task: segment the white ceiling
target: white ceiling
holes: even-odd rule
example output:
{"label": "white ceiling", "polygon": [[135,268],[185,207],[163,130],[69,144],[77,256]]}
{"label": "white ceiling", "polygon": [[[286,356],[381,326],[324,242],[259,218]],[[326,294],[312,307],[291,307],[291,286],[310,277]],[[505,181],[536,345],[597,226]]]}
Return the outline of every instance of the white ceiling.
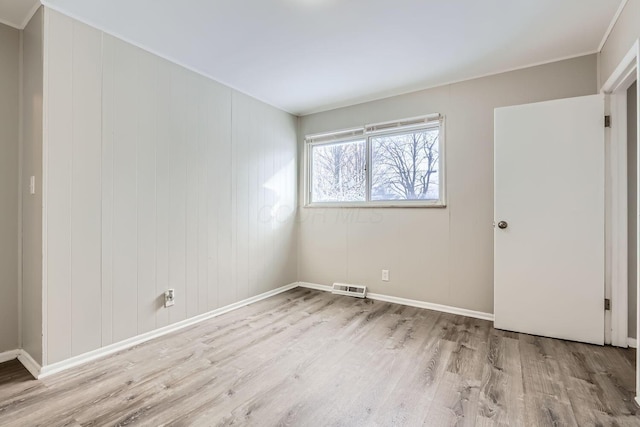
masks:
{"label": "white ceiling", "polygon": [[595,52],[621,4],[619,0],[234,0],[43,0],[44,4],[202,73],[261,100],[295,114],[304,114],[559,59]]}
{"label": "white ceiling", "polygon": [[0,23],[5,24],[20,29],[24,28],[24,27],[35,11],[40,4],[40,0],[0,0]]}

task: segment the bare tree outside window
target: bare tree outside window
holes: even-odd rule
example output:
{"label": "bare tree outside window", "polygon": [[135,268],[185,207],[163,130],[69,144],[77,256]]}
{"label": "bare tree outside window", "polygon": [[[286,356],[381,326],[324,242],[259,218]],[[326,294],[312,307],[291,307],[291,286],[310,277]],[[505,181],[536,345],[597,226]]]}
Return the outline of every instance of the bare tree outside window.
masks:
{"label": "bare tree outside window", "polygon": [[354,202],[366,200],[366,144],[364,140],[320,145],[312,147],[312,202]]}
{"label": "bare tree outside window", "polygon": [[379,201],[394,200],[439,200],[439,129],[426,129],[403,134],[376,136],[371,138],[372,164],[371,200]]}

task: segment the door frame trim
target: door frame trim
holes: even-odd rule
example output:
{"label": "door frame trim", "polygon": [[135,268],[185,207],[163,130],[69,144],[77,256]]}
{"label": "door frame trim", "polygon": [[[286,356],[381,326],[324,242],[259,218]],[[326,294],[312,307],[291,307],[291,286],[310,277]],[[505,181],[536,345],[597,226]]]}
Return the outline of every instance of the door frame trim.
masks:
{"label": "door frame trim", "polygon": [[[628,347],[628,238],[627,151],[627,90],[640,76],[640,38],[633,45],[603,85],[600,92],[609,95],[609,111],[611,115],[611,128],[607,130],[609,145],[607,166],[609,170],[607,188],[609,192],[606,202],[609,218],[609,237],[606,250],[610,273],[607,277],[609,281],[605,285],[609,290],[612,302],[609,326],[605,328],[605,338],[609,332],[611,345],[622,347]],[[636,391],[640,390],[640,361],[636,359]],[[635,303],[640,309],[640,297]],[[636,276],[636,287],[640,281]],[[640,165],[639,159],[635,161]]]}

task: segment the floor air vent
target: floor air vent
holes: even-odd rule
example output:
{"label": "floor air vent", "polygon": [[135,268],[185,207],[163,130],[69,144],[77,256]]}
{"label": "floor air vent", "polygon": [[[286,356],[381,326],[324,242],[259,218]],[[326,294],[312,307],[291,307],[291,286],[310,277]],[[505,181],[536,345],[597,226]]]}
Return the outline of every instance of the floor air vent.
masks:
{"label": "floor air vent", "polygon": [[354,285],[344,284],[338,283],[334,283],[332,289],[332,293],[335,294],[351,296],[361,298],[365,298],[366,294],[366,286]]}

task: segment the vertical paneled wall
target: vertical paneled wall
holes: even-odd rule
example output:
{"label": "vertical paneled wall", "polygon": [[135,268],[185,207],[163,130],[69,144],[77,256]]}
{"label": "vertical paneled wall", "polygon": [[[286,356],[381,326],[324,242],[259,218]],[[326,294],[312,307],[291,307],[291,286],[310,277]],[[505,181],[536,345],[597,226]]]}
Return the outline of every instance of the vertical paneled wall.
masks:
{"label": "vertical paneled wall", "polygon": [[[47,10],[47,141],[46,259],[47,353],[45,364],[54,363],[206,312],[296,281],[295,221],[296,191],[296,119],[292,116],[53,11]],[[174,307],[163,308],[163,292],[174,287],[177,299]]]}
{"label": "vertical paneled wall", "polygon": [[[43,359],[43,289],[42,284],[43,228],[43,193],[44,189],[43,174],[43,23],[44,12],[41,7],[30,21],[22,33],[23,61],[22,123],[23,127],[22,158],[22,296],[21,322],[22,346],[39,364]],[[35,177],[35,194],[30,194],[29,181],[31,176]]]}

